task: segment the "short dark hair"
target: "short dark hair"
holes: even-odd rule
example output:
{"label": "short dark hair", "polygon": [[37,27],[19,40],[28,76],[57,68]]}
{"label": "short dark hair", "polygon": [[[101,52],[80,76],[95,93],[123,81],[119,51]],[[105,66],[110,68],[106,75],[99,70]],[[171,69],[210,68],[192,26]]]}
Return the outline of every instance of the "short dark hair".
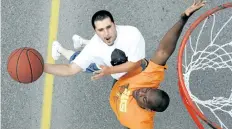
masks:
{"label": "short dark hair", "polygon": [[101,10],[97,12],[92,16],[92,20],[91,20],[93,28],[95,29],[95,23],[94,25],[95,21],[104,20],[106,18],[110,18],[113,23],[114,23],[114,20],[112,15],[109,11],[103,10]]}
{"label": "short dark hair", "polygon": [[154,111],[158,112],[162,112],[166,110],[169,105],[170,99],[168,95],[165,91],[158,89],[156,89],[152,91],[152,95],[153,94],[151,98],[150,97],[150,101],[148,101],[148,108]]}

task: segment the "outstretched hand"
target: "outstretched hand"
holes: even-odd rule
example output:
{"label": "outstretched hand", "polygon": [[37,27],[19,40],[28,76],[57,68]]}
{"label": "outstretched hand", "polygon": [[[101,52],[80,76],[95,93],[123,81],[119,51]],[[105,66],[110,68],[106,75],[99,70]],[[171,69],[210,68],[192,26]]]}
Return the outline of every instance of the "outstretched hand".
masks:
{"label": "outstretched hand", "polygon": [[196,11],[198,10],[205,5],[206,1],[200,0],[194,0],[194,2],[191,6],[186,9],[184,13],[187,15],[185,16],[190,16],[192,14]]}
{"label": "outstretched hand", "polygon": [[111,74],[110,71],[110,67],[101,65],[100,67],[101,69],[97,71],[94,72],[93,74],[94,74],[91,78],[91,80],[96,80],[102,78],[103,76]]}

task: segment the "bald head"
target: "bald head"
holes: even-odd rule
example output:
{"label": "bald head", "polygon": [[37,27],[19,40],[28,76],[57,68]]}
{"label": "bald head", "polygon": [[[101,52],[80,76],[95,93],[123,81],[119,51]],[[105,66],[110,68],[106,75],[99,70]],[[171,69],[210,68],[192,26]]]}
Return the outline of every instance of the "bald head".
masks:
{"label": "bald head", "polygon": [[158,112],[162,112],[166,110],[169,104],[170,100],[170,99],[167,93],[162,90],[158,89],[152,89],[149,94],[147,108],[148,108],[154,111]]}

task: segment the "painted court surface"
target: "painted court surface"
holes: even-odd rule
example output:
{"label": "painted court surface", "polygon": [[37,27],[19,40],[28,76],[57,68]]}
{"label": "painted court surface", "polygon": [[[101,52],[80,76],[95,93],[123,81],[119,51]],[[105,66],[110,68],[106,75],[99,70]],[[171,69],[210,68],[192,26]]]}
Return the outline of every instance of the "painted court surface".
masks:
{"label": "painted court surface", "polygon": [[[58,77],[48,76],[44,74],[39,80],[32,84],[24,85],[13,81],[8,74],[6,69],[7,57],[14,49],[21,47],[31,47],[37,49],[42,55],[46,62],[54,63],[50,56],[51,48],[51,42],[56,39],[63,45],[70,49],[73,49],[71,37],[76,33],[87,39],[92,37],[94,33],[91,24],[91,16],[97,11],[103,9],[109,10],[113,14],[116,24],[121,25],[130,25],[135,26],[140,30],[146,41],[146,55],[149,59],[159,42],[168,29],[178,20],[179,15],[193,2],[189,0],[184,1],[166,0],[150,0],[144,1],[136,0],[128,2],[123,0],[112,1],[108,0],[89,1],[81,0],[67,0],[63,1],[55,0],[50,1],[16,0],[3,0],[1,4],[2,9],[1,62],[1,113],[2,117],[1,124],[1,129],[103,129],[119,129],[123,128],[117,120],[110,108],[108,99],[111,88],[112,80],[110,76],[104,78],[96,81],[90,81],[91,74],[80,74],[70,77]],[[177,84],[177,75],[176,68],[177,50],[173,55],[167,63],[169,67],[166,73],[166,79],[161,85],[162,89],[169,93],[171,100],[169,108],[164,113],[157,113],[155,120],[155,129],[193,129],[197,128],[189,116],[181,100]],[[211,69],[207,69],[191,73],[190,84],[191,90],[194,94],[203,100],[208,100],[214,97],[229,97],[231,93],[231,70],[227,69],[220,69],[216,72]],[[199,15],[212,8],[229,1],[225,0],[209,0],[206,6],[193,15],[185,27],[179,41],[178,46],[184,34],[189,26]],[[216,20],[214,32],[213,36],[232,15],[231,9],[219,15]],[[217,39],[216,42],[221,43],[231,42],[232,24],[232,20]],[[212,24],[206,24],[207,30],[201,38],[198,48],[203,48],[210,39],[210,28]],[[231,122],[232,114],[225,113],[223,114],[219,112],[219,116],[228,128],[232,128]],[[216,121],[215,118],[208,109],[201,105],[203,112],[207,113],[209,117]],[[200,26],[193,35],[192,40],[192,44],[196,43],[197,35],[200,29]],[[66,59],[62,58],[55,63],[67,63]],[[231,106],[227,106],[225,110],[231,110]]]}

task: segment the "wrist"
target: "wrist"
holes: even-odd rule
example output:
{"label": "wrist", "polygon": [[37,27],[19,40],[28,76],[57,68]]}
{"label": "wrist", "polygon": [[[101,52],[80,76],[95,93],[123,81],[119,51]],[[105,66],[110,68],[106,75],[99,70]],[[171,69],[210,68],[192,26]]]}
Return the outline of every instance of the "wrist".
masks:
{"label": "wrist", "polygon": [[185,12],[181,14],[181,19],[186,21],[186,19],[187,21],[190,16],[187,16]]}
{"label": "wrist", "polygon": [[107,68],[109,68],[107,73],[108,75],[113,74],[114,66],[110,67]]}

